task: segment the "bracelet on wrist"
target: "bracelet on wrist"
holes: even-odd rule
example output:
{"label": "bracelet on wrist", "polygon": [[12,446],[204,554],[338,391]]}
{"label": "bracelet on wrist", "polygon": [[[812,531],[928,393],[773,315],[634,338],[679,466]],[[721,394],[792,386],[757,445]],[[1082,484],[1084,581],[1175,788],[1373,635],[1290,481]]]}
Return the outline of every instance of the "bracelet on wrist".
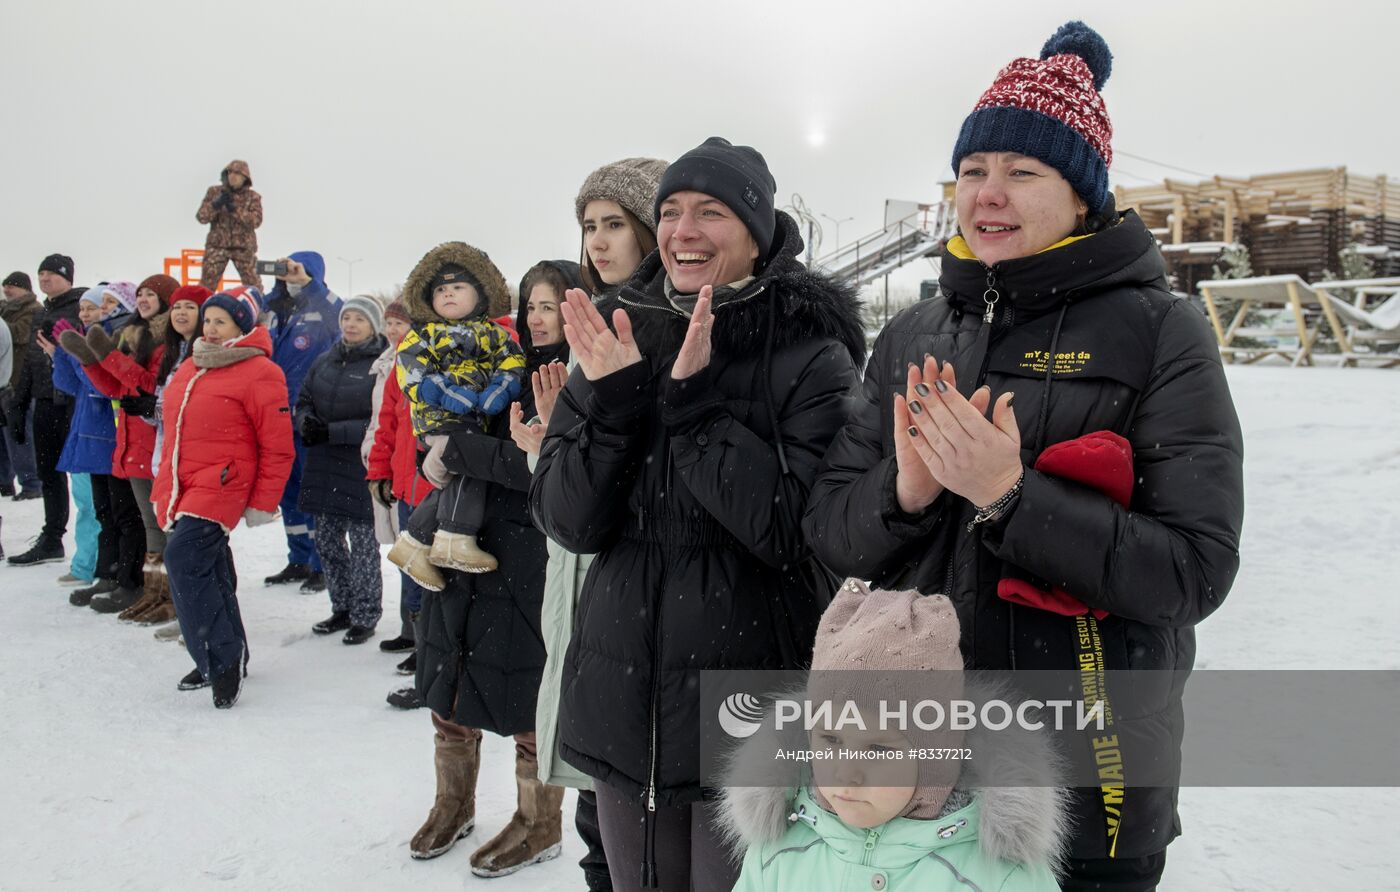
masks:
{"label": "bracelet on wrist", "polygon": [[1020,493],[1024,479],[1024,468],[1016,481],[1008,491],[989,505],[977,508],[975,516],[967,526],[967,532],[972,532],[977,525],[999,518],[1014,501]]}

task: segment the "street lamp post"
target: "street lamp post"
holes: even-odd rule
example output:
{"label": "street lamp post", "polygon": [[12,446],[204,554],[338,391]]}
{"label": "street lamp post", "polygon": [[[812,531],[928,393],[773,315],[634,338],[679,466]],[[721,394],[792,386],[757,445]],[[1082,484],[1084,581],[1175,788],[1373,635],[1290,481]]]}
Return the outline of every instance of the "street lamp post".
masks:
{"label": "street lamp post", "polygon": [[347,265],[347,296],[354,296],[353,281],[353,265],[361,261],[363,258],[348,259],[340,256],[336,258]]}

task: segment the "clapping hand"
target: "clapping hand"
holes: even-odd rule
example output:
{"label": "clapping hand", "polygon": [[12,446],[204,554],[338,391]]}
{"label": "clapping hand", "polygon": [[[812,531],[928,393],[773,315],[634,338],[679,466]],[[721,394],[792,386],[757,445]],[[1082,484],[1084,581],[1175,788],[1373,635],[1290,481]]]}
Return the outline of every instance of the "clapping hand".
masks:
{"label": "clapping hand", "polygon": [[616,309],[613,314],[613,324],[616,329],[616,334],[610,329],[585,292],[580,289],[571,289],[566,292],[566,301],[561,308],[565,320],[564,333],[572,352],[588,381],[594,381],[641,361],[642,356],[633,338],[629,317],[623,309]]}

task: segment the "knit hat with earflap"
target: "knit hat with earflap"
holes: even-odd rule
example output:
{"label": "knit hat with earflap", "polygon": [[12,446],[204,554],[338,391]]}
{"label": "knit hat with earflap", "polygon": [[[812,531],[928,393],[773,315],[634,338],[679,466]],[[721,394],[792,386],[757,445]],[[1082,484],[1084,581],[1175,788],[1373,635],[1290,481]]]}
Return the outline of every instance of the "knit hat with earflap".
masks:
{"label": "knit hat with earflap", "polygon": [[1100,93],[1112,70],[1112,55],[1102,37],[1082,22],[1072,21],[1062,26],[1043,46],[1039,59],[1018,58],[1004,68],[964,121],[953,152],[952,165],[955,177],[964,156],[979,152],[1013,152],[1038,159],[1059,171],[1094,214],[1103,209],[1109,198],[1107,170],[1112,161],[1112,126]]}
{"label": "knit hat with earflap", "polygon": [[213,295],[207,298],[201,307],[200,326],[202,330],[205,314],[209,307],[218,307],[228,312],[243,334],[247,334],[253,330],[262,311],[261,294],[257,289],[247,286],[240,286]]}
{"label": "knit hat with earflap", "polygon": [[[848,579],[820,619],[806,698],[814,703],[832,701],[834,715],[839,715],[845,702],[857,703],[863,714],[878,716],[877,703],[903,701],[912,715],[914,703],[924,700],[946,701],[961,696],[963,662],[959,647],[960,625],[950,600],[944,595],[923,596],[912,590],[896,592],[870,589],[862,583]],[[901,816],[928,819],[938,816],[958,777],[957,765],[949,761],[919,760],[918,786]],[[910,722],[904,734],[914,748],[957,747],[961,741],[960,731],[923,731]],[[812,794],[823,807],[833,810],[815,786]]]}
{"label": "knit hat with earflap", "polygon": [[614,201],[634,216],[639,223],[654,234],[656,226],[653,213],[653,202],[660,180],[668,165],[666,161],[650,158],[627,158],[598,168],[586,178],[575,200],[577,222],[582,226],[586,205],[593,200]]}

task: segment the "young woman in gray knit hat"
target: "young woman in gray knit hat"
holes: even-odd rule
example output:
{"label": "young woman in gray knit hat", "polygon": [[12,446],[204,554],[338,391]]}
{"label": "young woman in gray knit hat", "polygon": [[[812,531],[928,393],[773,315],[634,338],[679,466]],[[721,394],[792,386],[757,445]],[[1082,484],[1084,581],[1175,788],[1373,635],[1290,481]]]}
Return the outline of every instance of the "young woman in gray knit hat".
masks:
{"label": "young woman in gray knit hat", "polygon": [[611,293],[627,281],[647,255],[656,248],[655,225],[652,211],[653,199],[668,162],[650,158],[627,158],[601,167],[590,174],[583,184],[575,200],[576,215],[582,231],[582,244],[579,261],[585,283],[591,294]]}

